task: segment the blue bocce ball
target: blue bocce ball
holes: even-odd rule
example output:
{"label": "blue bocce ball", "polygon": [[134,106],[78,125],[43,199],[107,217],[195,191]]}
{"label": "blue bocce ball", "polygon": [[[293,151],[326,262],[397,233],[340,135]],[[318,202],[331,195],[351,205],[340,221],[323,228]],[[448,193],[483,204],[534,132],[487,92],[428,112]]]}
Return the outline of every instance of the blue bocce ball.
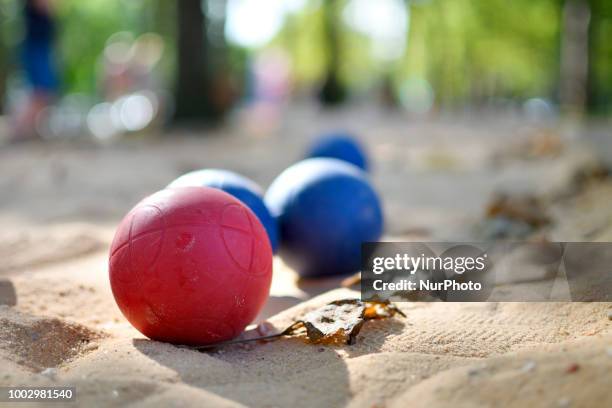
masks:
{"label": "blue bocce ball", "polygon": [[359,271],[361,261],[361,243],[371,241],[376,241],[381,237],[383,230],[383,216],[380,202],[365,173],[354,165],[336,159],[312,158],[294,164],[279,175],[267,191],[264,199],[266,204],[278,222],[281,239],[280,254],[288,265],[292,267],[303,277],[325,276],[343,274]]}
{"label": "blue bocce ball", "polygon": [[275,219],[270,213],[263,200],[263,190],[253,181],[241,175],[227,170],[215,169],[204,169],[202,170],[194,171],[181,176],[168,185],[169,188],[176,187],[203,186],[215,188],[222,190],[237,198],[253,211],[264,227],[268,235],[273,252],[276,252],[278,245],[278,227]]}

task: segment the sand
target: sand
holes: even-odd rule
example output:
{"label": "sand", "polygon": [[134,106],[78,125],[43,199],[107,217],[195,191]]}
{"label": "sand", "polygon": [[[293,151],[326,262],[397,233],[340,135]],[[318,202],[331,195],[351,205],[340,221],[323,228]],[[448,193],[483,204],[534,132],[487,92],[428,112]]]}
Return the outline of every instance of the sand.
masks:
{"label": "sand", "polygon": [[[57,144],[11,147],[0,151],[1,224],[0,245],[0,385],[42,385],[63,384],[77,387],[77,406],[200,406],[438,407],[507,406],[612,407],[612,328],[610,303],[398,303],[407,317],[366,322],[354,346],[335,347],[307,344],[296,338],[226,347],[200,352],[146,339],[129,325],[114,303],[107,278],[107,249],[119,218],[143,196],[162,187],[182,172],[200,167],[228,167],[245,173],[265,185],[298,155],[311,131],[301,130],[291,133],[281,126],[276,135],[265,139],[231,132],[227,137],[191,138],[176,134],[176,140],[137,141],[102,147]],[[356,115],[372,129],[364,135],[371,144],[377,166],[372,180],[385,199],[388,239],[442,239],[448,237],[473,238],[473,226],[480,218],[492,190],[532,190],[551,199],[555,222],[548,234],[556,239],[605,240],[612,235],[612,227],[608,225],[612,182],[604,180],[571,192],[569,198],[560,199],[578,169],[588,160],[580,149],[572,147],[553,157],[536,160],[513,157],[499,165],[499,141],[517,137],[516,124],[502,122],[492,137],[489,124],[431,122],[405,123],[398,118]],[[338,289],[339,279],[296,283],[296,274],[276,258],[271,298],[258,319],[281,329],[308,311],[335,299],[360,296],[355,290]],[[310,122],[314,112],[293,119],[292,129],[304,129],[294,124]],[[322,128],[345,120],[341,115],[323,120]],[[465,141],[462,151],[453,150],[455,136]]]}

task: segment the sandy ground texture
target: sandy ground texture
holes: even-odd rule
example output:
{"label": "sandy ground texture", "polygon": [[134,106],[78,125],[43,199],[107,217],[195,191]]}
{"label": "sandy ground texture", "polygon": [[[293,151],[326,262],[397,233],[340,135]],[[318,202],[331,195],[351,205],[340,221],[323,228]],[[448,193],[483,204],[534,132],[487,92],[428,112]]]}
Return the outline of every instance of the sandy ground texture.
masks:
{"label": "sandy ground texture", "polygon": [[[387,238],[412,240],[481,239],[491,232],[480,225],[492,192],[538,193],[552,221],[539,232],[554,240],[609,240],[612,235],[612,180],[592,175],[593,157],[582,149],[571,131],[568,135],[555,126],[520,126],[512,120],[412,122],[382,114],[337,114],[331,117],[308,111],[265,137],[230,129],[222,138],[216,131],[200,139],[191,134],[151,141],[136,140],[105,146],[56,143],[5,147],[0,150],[0,304],[0,385],[69,385],[77,387],[77,406],[251,406],[452,407],[492,406],[612,407],[612,305],[608,303],[398,303],[406,317],[366,322],[354,345],[338,347],[307,344],[296,338],[231,346],[200,352],[146,339],[131,327],[114,304],[107,277],[107,250],[117,222],[139,199],[161,188],[183,172],[202,167],[224,167],[244,173],[265,186],[285,167],[298,159],[305,144],[317,130],[349,123],[362,134],[374,157],[373,183],[384,199]],[[359,292],[338,288],[339,280],[296,282],[296,273],[275,258],[271,298],[258,319],[282,329],[308,311],[333,300],[359,296]]]}

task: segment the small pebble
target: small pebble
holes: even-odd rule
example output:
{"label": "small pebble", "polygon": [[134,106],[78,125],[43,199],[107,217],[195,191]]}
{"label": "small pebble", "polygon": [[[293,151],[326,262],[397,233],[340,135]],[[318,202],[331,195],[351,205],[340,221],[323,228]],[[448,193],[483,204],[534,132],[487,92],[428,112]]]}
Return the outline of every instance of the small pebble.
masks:
{"label": "small pebble", "polygon": [[612,321],[612,310],[609,310],[607,314],[608,320]]}
{"label": "small pebble", "polygon": [[56,368],[48,367],[50,368],[46,368],[42,371],[39,373],[42,375],[52,379],[57,375],[57,370]]}
{"label": "small pebble", "polygon": [[269,322],[265,321],[261,323],[260,323],[256,328],[257,333],[261,336],[267,336],[275,334],[278,332],[275,326]]}
{"label": "small pebble", "polygon": [[468,370],[468,376],[473,377],[479,375],[481,372],[481,368],[479,367],[473,367]]}
{"label": "small pebble", "polygon": [[523,366],[522,365],[521,371],[525,373],[533,371],[536,367],[536,362],[532,360],[527,360]]}
{"label": "small pebble", "polygon": [[119,396],[119,392],[115,389],[116,390],[112,390],[112,395],[114,398],[118,398]]}
{"label": "small pebble", "polygon": [[568,373],[572,373],[577,372],[580,368],[580,366],[576,363],[572,363],[566,368],[566,372]]}
{"label": "small pebble", "polygon": [[563,408],[565,408],[570,407],[571,403],[571,401],[569,398],[565,397],[558,399],[558,407]]}

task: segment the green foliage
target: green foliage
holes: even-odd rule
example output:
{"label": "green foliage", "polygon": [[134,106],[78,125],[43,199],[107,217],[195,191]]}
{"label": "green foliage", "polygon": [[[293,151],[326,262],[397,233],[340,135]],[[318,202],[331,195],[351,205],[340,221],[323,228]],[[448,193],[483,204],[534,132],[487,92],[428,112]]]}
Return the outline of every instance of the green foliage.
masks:
{"label": "green foliage", "polygon": [[290,56],[293,66],[293,73],[299,85],[306,85],[322,79],[325,73],[326,63],[325,49],[321,45],[324,41],[324,20],[323,11],[319,4],[315,2],[308,2],[303,10],[288,17],[286,22],[282,30],[272,42],[271,46],[279,46],[285,49]]}
{"label": "green foliage", "polygon": [[[390,75],[398,88],[409,78],[424,78],[432,85],[438,105],[451,107],[469,103],[485,102],[491,97],[525,98],[543,96],[555,99],[558,91],[563,0],[406,0],[409,19],[405,53],[399,60],[385,61],[376,57],[372,40],[362,33],[354,31],[338,17],[336,22],[340,37],[339,70],[342,82],[355,92],[377,85],[382,76]],[[127,31],[135,36],[152,30],[163,36],[166,48],[160,68],[170,86],[175,73],[174,42],[176,18],[175,3],[164,0],[64,0],[55,2],[58,7],[58,49],[66,92],[96,93],[100,57],[107,39],[116,32]],[[319,85],[325,76],[328,60],[326,56],[324,14],[321,0],[309,0],[301,10],[289,14],[281,31],[268,46],[284,48],[291,59],[298,88]],[[592,9],[589,39],[589,105],[592,110],[604,111],[612,105],[612,26],[612,3],[608,0],[586,0]],[[14,58],[16,47],[20,39],[19,8],[22,3],[17,0],[0,0],[0,74],[7,71],[8,61]],[[259,51],[245,49],[229,44],[228,63],[236,76],[241,77],[251,53]],[[339,7],[345,7],[351,0],[337,0]]]}
{"label": "green foliage", "polygon": [[[416,2],[406,1],[409,18],[406,54],[398,61],[383,61],[376,58],[370,39],[363,34],[352,30],[341,21],[337,21],[341,31],[342,50],[340,72],[345,83],[354,90],[368,88],[377,83],[384,74],[391,73],[397,86],[407,79],[415,77],[426,79],[434,88],[437,101],[446,106],[483,101],[492,96],[519,98],[542,96],[554,98],[558,82],[560,29],[562,0],[517,0],[510,2],[503,0],[431,0]],[[309,1],[304,9],[289,18],[272,45],[285,48],[292,58],[298,83],[307,85],[320,82],[325,72],[324,35],[321,1]]]}
{"label": "green foliage", "polygon": [[469,99],[476,100],[491,95],[526,97],[539,95],[552,96],[557,80],[560,9],[557,0],[543,0],[536,2],[525,0],[516,0],[512,2],[501,0],[478,1],[474,0],[435,0],[421,5],[411,6],[411,28],[406,56],[401,68],[402,75],[423,77],[433,85],[439,101],[451,105]]}
{"label": "green foliage", "polygon": [[58,34],[58,49],[66,92],[82,92],[91,93],[96,90],[96,79],[98,75],[98,63],[106,42],[111,35],[120,31],[125,31],[137,35],[143,31],[146,15],[145,1],[139,0],[122,1],[117,0],[65,0],[57,3],[60,30]]}

